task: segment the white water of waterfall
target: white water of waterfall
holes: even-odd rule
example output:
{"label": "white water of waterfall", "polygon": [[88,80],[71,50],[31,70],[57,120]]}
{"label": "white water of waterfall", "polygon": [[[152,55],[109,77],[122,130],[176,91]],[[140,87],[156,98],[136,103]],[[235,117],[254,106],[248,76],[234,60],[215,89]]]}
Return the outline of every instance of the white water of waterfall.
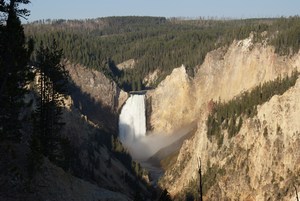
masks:
{"label": "white water of waterfall", "polygon": [[130,144],[135,141],[142,137],[144,137],[146,133],[146,127],[145,106],[145,95],[141,94],[131,94],[122,109],[119,118],[119,132],[120,140],[125,144]]}
{"label": "white water of waterfall", "polygon": [[[131,94],[124,105],[121,111],[119,118],[119,137],[123,145],[127,148],[134,160],[142,162],[147,160],[161,149],[170,145],[172,145],[172,147],[177,146],[175,142],[180,139],[191,131],[195,127],[192,125],[188,125],[169,134],[165,133],[158,133],[148,132],[146,136],[146,122],[145,99],[145,94]],[[164,154],[167,150],[163,150]]]}

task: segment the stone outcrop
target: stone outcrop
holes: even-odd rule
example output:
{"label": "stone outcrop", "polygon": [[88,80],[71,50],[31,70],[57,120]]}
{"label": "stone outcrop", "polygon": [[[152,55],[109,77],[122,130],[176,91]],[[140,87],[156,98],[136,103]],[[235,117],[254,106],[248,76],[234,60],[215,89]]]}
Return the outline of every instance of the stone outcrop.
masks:
{"label": "stone outcrop", "polygon": [[90,95],[92,99],[100,103],[114,111],[118,110],[124,103],[128,97],[127,93],[118,88],[117,84],[111,80],[107,78],[104,74],[98,71],[86,68],[78,64],[76,65],[69,63],[71,62],[66,62],[65,66],[69,73],[72,80],[77,87],[83,92]]}
{"label": "stone outcrop", "polygon": [[73,102],[74,106],[84,115],[90,120],[102,127],[104,127],[116,133],[117,132],[118,114],[119,110],[126,100],[129,94],[118,88],[117,84],[109,79],[102,73],[98,71],[86,68],[82,66],[72,64],[66,61],[66,68],[69,72],[72,82],[69,88]]}
{"label": "stone outcrop", "polygon": [[[117,197],[113,198],[105,197],[111,190],[123,193],[127,196],[131,196],[135,193],[133,187],[124,181],[124,175],[127,174],[127,180],[135,180],[135,175],[123,163],[117,159],[111,149],[112,136],[117,135],[118,111],[127,98],[127,93],[119,89],[115,83],[107,78],[101,73],[97,71],[85,68],[79,65],[66,64],[66,67],[73,82],[70,87],[71,89],[71,94],[65,101],[65,108],[63,117],[63,121],[66,122],[62,132],[69,139],[74,150],[74,155],[76,163],[72,169],[73,174],[75,175],[74,180],[78,177],[88,181],[92,181],[95,186],[91,186],[91,193],[95,195],[93,199],[97,197],[100,200],[119,200]],[[98,193],[95,194],[93,189],[100,188]],[[126,200],[124,197],[120,196],[120,200]],[[65,185],[72,185],[68,181]],[[144,188],[143,183],[139,187]],[[85,188],[83,183],[81,188]],[[64,182],[59,179],[58,182]]]}
{"label": "stone outcrop", "polygon": [[267,46],[260,43],[253,44],[251,37],[241,41],[234,41],[228,49],[221,48],[212,52],[208,53],[204,62],[201,66],[198,67],[194,81],[196,105],[200,107],[210,99],[218,100],[219,98],[226,101],[231,99],[235,96],[256,86],[267,81],[274,79],[281,75],[283,76],[291,73],[294,69],[299,68],[300,64],[299,53],[293,57],[279,56],[275,53],[275,49],[271,46]]}
{"label": "stone outcrop", "polygon": [[[206,194],[206,200],[235,200],[295,200],[295,193],[293,185],[299,186],[300,182],[300,168],[299,164],[300,160],[300,139],[299,135],[300,131],[299,115],[300,111],[299,99],[300,91],[300,79],[298,79],[296,85],[281,96],[275,96],[268,102],[258,107],[258,114],[253,118],[246,120],[238,134],[234,138],[230,139],[225,138],[223,146],[219,149],[216,143],[211,143],[206,136],[206,126],[204,118],[198,124],[198,130],[193,139],[186,141],[182,148],[178,157],[176,165],[166,174],[163,182],[173,194],[177,194],[187,185],[188,180],[197,179],[197,157],[201,157],[204,175],[209,167],[214,167],[216,175],[211,176],[217,178]],[[179,175],[175,176],[177,171],[181,171]],[[218,174],[220,169],[224,172]]]}
{"label": "stone outcrop", "polygon": [[[289,74],[300,67],[300,53],[293,56],[279,56],[274,52],[274,48],[263,43],[253,44],[251,37],[241,41],[235,41],[227,48],[222,48],[208,53],[203,64],[197,68],[195,78],[188,83],[190,92],[178,90],[177,96],[169,97],[168,94],[163,98],[159,96],[152,96],[153,107],[151,121],[155,131],[166,128],[170,130],[184,124],[184,121],[178,121],[175,125],[171,123],[175,119],[179,120],[182,108],[189,108],[189,116],[198,121],[198,128],[196,134],[190,139],[185,141],[181,148],[175,164],[167,170],[161,181],[162,185],[167,188],[172,195],[176,195],[183,191],[191,181],[197,179],[198,173],[198,157],[200,157],[203,165],[203,173],[208,175],[208,168],[213,173],[214,181],[205,193],[205,200],[295,200],[294,184],[299,187],[300,183],[300,171],[299,167],[300,159],[299,149],[300,143],[300,129],[299,118],[300,108],[299,103],[300,81],[298,80],[296,85],[281,96],[274,96],[270,101],[259,107],[257,116],[245,120],[240,132],[234,137],[229,140],[225,131],[223,144],[219,149],[216,142],[208,140],[206,121],[208,114],[208,102],[212,99],[226,101],[231,99],[243,92],[251,89],[261,83]],[[182,93],[192,96],[189,101],[177,103],[176,99]],[[172,83],[181,83],[179,78]],[[170,103],[169,105],[160,102],[163,100]],[[166,93],[173,88],[163,89]],[[161,117],[159,124],[155,117]],[[164,113],[173,115],[174,117],[164,115]],[[176,115],[177,108],[179,108],[178,117]],[[157,91],[161,90],[158,86]]]}
{"label": "stone outcrop", "polygon": [[229,100],[241,93],[269,80],[273,80],[279,76],[283,76],[290,73],[295,69],[300,68],[300,54],[297,54],[292,57],[284,56],[280,56],[275,53],[274,47],[265,45],[265,42],[253,44],[251,35],[249,38],[239,41],[235,41],[227,48],[220,48],[208,53],[203,64],[196,68],[195,76],[193,79],[188,76],[183,66],[176,69],[159,84],[157,88],[146,94],[151,100],[152,111],[150,123],[154,131],[171,131],[186,124],[196,119],[200,118],[202,110],[211,99],[216,100]]}
{"label": "stone outcrop", "polygon": [[[32,91],[26,95],[25,101],[30,107],[26,107],[22,113],[22,118],[27,125],[23,129],[22,145],[6,145],[14,147],[14,157],[8,154],[3,142],[0,146],[0,169],[3,170],[0,174],[0,200],[83,200],[96,201],[101,200],[105,201],[122,200],[122,201],[131,200],[137,189],[142,193],[148,193],[144,184],[139,180],[131,169],[130,165],[125,164],[126,159],[121,161],[112,147],[112,136],[117,134],[118,110],[127,98],[127,94],[118,88],[116,84],[105,77],[102,73],[82,67],[83,66],[66,63],[66,68],[69,72],[71,78],[69,88],[71,94],[64,99],[65,106],[63,110],[62,120],[65,124],[61,132],[62,135],[70,140],[70,146],[64,146],[67,149],[71,148],[70,155],[69,168],[67,172],[55,165],[46,158],[41,168],[29,183],[27,169],[31,126],[28,122],[31,117],[32,112],[36,107],[36,99],[34,87],[30,88]],[[16,169],[20,178],[16,180],[14,175],[8,173],[12,167]],[[135,185],[130,184],[133,180]],[[117,154],[122,156],[122,152]]]}
{"label": "stone outcrop", "polygon": [[154,128],[154,132],[163,133],[170,133],[175,130],[180,128],[184,125],[190,124],[194,120],[193,103],[192,93],[190,80],[187,74],[184,66],[179,67],[181,68],[177,68],[172,71],[171,75],[167,76],[158,86],[155,90],[148,91],[146,95],[148,100],[150,99],[152,112],[150,118],[150,123],[152,128]]}
{"label": "stone outcrop", "polygon": [[149,74],[143,79],[143,83],[147,84],[146,85],[146,87],[150,87],[156,84],[157,81],[159,77],[160,71],[161,70],[157,69],[155,71]]}
{"label": "stone outcrop", "polygon": [[133,59],[130,59],[121,63],[116,66],[119,70],[130,69],[134,69],[136,65],[137,61]]}

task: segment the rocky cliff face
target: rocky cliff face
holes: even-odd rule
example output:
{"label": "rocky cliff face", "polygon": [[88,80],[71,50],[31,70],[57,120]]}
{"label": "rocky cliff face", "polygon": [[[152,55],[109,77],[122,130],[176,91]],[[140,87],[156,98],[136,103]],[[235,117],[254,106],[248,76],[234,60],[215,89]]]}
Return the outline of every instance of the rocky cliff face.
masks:
{"label": "rocky cliff face", "polygon": [[[112,144],[112,137],[113,133],[108,132],[104,129],[91,121],[84,115],[83,115],[76,109],[72,103],[69,99],[70,105],[64,112],[63,120],[66,124],[63,129],[62,133],[70,140],[73,151],[71,167],[72,174],[76,176],[71,178],[77,181],[78,177],[86,181],[89,181],[99,188],[122,193],[129,197],[133,195],[136,190],[134,185],[130,182],[134,181],[135,185],[139,187],[141,191],[145,190],[143,185],[136,177],[134,172],[132,172],[128,165],[132,161],[126,161],[127,157],[123,154],[119,147],[118,153],[116,154]],[[72,182],[62,181],[58,180],[57,183],[65,183],[67,191],[73,185]],[[59,169],[55,168],[53,173],[59,172],[61,174]],[[117,155],[123,157],[123,160],[115,156]],[[93,193],[95,187],[91,186],[93,188],[90,193]],[[57,175],[53,175],[54,179]],[[42,175],[42,177],[46,175]]]}
{"label": "rocky cliff face", "polygon": [[209,100],[229,100],[241,93],[269,80],[273,80],[280,75],[290,74],[295,68],[299,68],[300,64],[300,54],[297,54],[292,57],[282,56],[277,55],[273,47],[265,45],[266,42],[254,44],[251,35],[249,38],[239,41],[235,41],[227,48],[221,48],[208,53],[203,64],[197,68],[194,79],[189,78],[183,66],[174,70],[165,80],[161,82],[157,88],[147,94],[152,102],[152,113],[150,122],[154,130],[161,131],[170,131],[182,126],[196,119],[200,118],[201,112]]}
{"label": "rocky cliff face", "polygon": [[117,84],[109,79],[102,73],[98,71],[86,68],[78,64],[76,65],[66,62],[66,69],[68,70],[72,80],[80,89],[81,91],[90,95],[92,99],[114,110],[118,110],[123,104],[127,98],[127,93],[117,87]]}
{"label": "rocky cliff face", "polygon": [[[115,145],[112,140],[112,136],[117,135],[118,111],[127,98],[127,93],[119,89],[115,83],[107,78],[100,72],[85,68],[81,66],[68,63],[66,67],[73,82],[70,87],[71,89],[71,95],[66,101],[66,107],[64,113],[64,122],[66,122],[62,133],[70,139],[73,150],[73,161],[71,165],[72,172],[76,177],[70,177],[71,181],[61,180],[57,180],[58,186],[56,190],[54,187],[53,191],[59,190],[60,185],[65,185],[67,192],[72,192],[72,186],[75,188],[83,188],[82,195],[92,193],[91,197],[84,199],[79,198],[76,200],[125,200],[134,195],[137,186],[140,191],[147,191],[145,187],[128,166],[128,162],[131,166],[131,161],[126,161],[127,157],[123,154],[119,145],[118,150],[119,153],[114,153]],[[59,170],[51,168],[51,173],[55,173],[63,174]],[[94,185],[87,182],[80,182],[76,176],[87,181],[92,181]],[[117,193],[115,194],[110,191],[116,191],[124,194],[127,196]],[[67,176],[64,174],[62,180]],[[133,180],[136,186],[132,185]],[[79,193],[82,190],[78,189]],[[42,175],[42,178],[46,175]]]}
{"label": "rocky cliff face", "polygon": [[[209,187],[205,192],[207,200],[295,200],[295,193],[293,185],[299,187],[300,181],[299,175],[300,173],[300,153],[299,149],[300,143],[300,139],[299,134],[300,130],[299,117],[300,107],[299,103],[300,83],[299,79],[295,86],[281,96],[275,96],[268,102],[259,107],[257,116],[246,120],[239,133],[234,138],[230,139],[225,138],[223,146],[219,149],[216,143],[211,143],[206,136],[206,124],[203,118],[198,124],[198,130],[193,139],[186,141],[181,150],[176,163],[171,170],[167,172],[162,182],[169,187],[173,194],[179,193],[188,184],[187,179],[193,180],[197,178],[197,157],[201,157],[203,172],[206,176],[204,182],[212,182]],[[209,170],[211,175],[207,175]]]}
{"label": "rocky cliff face", "polygon": [[195,97],[197,101],[197,106],[200,107],[210,99],[218,100],[219,98],[226,101],[231,99],[235,96],[256,86],[261,83],[271,80],[273,80],[280,75],[290,74],[294,69],[300,66],[299,54],[292,57],[288,57],[278,56],[274,51],[273,47],[264,45],[263,43],[259,43],[253,44],[251,37],[241,41],[234,41],[232,45],[227,49],[219,49],[208,53],[204,62],[197,70],[196,76],[194,80],[195,93]]}
{"label": "rocky cliff face", "polygon": [[66,61],[66,69],[68,70],[73,83],[70,87],[71,95],[74,105],[82,114],[86,116],[95,123],[107,128],[116,132],[118,117],[117,113],[128,97],[127,93],[118,88],[115,82],[112,81],[105,77],[105,75],[95,70],[88,69],[82,66],[72,64]]}
{"label": "rocky cliff face", "polygon": [[[15,144],[2,146],[7,142],[0,144],[0,170],[0,193],[0,200],[87,200],[92,201],[105,200],[109,201],[116,200],[131,200],[137,190],[145,195],[149,192],[145,185],[132,169],[131,158],[122,148],[113,137],[117,135],[118,110],[126,99],[128,94],[119,89],[116,84],[108,79],[99,72],[88,69],[78,65],[73,65],[67,62],[66,67],[70,74],[71,79],[70,88],[71,94],[64,100],[65,104],[63,111],[62,121],[65,123],[61,134],[70,140],[70,146],[65,145],[64,148],[68,150],[69,156],[67,163],[69,169],[65,171],[52,163],[46,157],[40,171],[37,171],[32,180],[30,180],[27,172],[29,147],[31,128],[32,125],[28,124],[31,113],[36,107],[36,98],[34,90],[33,83],[27,86],[33,91],[26,95],[25,101],[30,107],[24,109],[22,116],[26,125],[22,131],[24,134],[21,144]],[[7,171],[13,168],[17,170],[18,179]],[[4,147],[12,147],[14,154],[7,154],[8,150]]]}
{"label": "rocky cliff face", "polygon": [[[294,184],[299,188],[299,177],[300,171],[299,167],[300,157],[298,149],[300,144],[299,101],[300,81],[291,89],[281,96],[275,96],[268,102],[258,108],[258,114],[253,118],[246,119],[240,131],[235,137],[228,139],[225,131],[223,144],[219,149],[216,142],[208,141],[206,121],[208,114],[207,104],[212,99],[230,100],[239,94],[267,81],[272,80],[281,75],[290,74],[296,67],[299,71],[300,61],[300,53],[290,57],[274,54],[274,48],[263,44],[253,44],[251,37],[241,41],[236,41],[227,49],[223,48],[210,52],[202,65],[198,67],[195,77],[192,81],[184,81],[182,89],[177,83],[182,83],[182,76],[171,73],[173,85],[169,84],[170,88],[159,86],[152,94],[152,113],[151,122],[155,130],[172,129],[185,124],[189,120],[197,120],[198,128],[195,136],[185,142],[182,147],[175,163],[165,174],[161,181],[162,185],[170,191],[173,196],[185,190],[189,183],[198,178],[198,157],[201,157],[203,172],[208,186],[205,190],[205,200],[295,200]],[[175,85],[179,87],[178,93],[174,92],[172,97],[168,95],[173,89]],[[183,115],[184,108],[188,108],[189,115]],[[185,94],[191,97],[187,100],[180,94]],[[166,97],[153,95],[167,93]],[[181,122],[181,118],[186,120]],[[164,115],[164,113],[173,115]]]}
{"label": "rocky cliff face", "polygon": [[170,134],[173,131],[180,128],[184,125],[190,124],[194,118],[193,105],[194,103],[193,92],[191,88],[191,82],[187,74],[184,65],[179,68],[174,69],[171,75],[167,76],[166,79],[161,82],[155,90],[149,91],[147,93],[147,99],[150,99],[151,109],[150,123],[152,128],[153,128],[154,132]]}

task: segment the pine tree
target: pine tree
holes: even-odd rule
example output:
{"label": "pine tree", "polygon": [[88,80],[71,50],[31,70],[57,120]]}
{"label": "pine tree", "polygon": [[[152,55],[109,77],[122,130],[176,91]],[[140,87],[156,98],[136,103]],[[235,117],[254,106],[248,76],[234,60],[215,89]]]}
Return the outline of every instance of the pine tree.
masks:
{"label": "pine tree", "polygon": [[31,53],[33,49],[33,42],[31,41],[27,43],[25,37],[22,25],[20,21],[19,16],[23,17],[28,15],[28,11],[25,9],[19,9],[19,4],[28,4],[29,0],[12,0],[8,3],[2,0],[0,3],[1,20],[0,37],[0,141],[6,140],[13,141],[20,141],[21,137],[21,120],[19,119],[20,109],[24,106],[23,101],[23,97],[26,92],[25,86],[33,77],[28,64]]}
{"label": "pine tree", "polygon": [[171,197],[169,193],[166,189],[164,189],[160,196],[159,201],[172,201]]}
{"label": "pine tree", "polygon": [[[42,154],[50,159],[49,160],[66,169],[68,169],[69,159],[69,142],[66,138],[62,136],[60,132],[64,124],[61,120],[62,118],[62,109],[64,105],[64,97],[67,93],[68,72],[65,69],[64,65],[61,64],[62,54],[62,50],[57,47],[55,40],[54,39],[51,48],[45,47],[42,42],[37,53],[37,59],[36,63],[38,70],[38,82],[37,86],[38,96],[38,105],[36,110],[33,115],[34,128],[31,140],[31,153],[29,157],[34,158],[36,160],[40,159]],[[38,148],[40,151],[40,156],[37,152]],[[40,162],[36,162],[37,166],[41,164]]]}

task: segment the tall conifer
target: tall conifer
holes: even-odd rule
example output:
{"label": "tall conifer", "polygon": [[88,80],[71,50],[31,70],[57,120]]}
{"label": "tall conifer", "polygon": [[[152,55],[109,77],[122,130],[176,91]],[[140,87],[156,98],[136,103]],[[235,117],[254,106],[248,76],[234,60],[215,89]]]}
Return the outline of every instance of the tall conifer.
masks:
{"label": "tall conifer", "polygon": [[20,133],[21,125],[21,121],[19,118],[20,110],[23,106],[23,97],[26,91],[25,86],[33,78],[28,64],[31,53],[33,49],[33,42],[31,41],[27,43],[25,37],[22,25],[19,17],[23,17],[28,15],[28,10],[19,8],[19,4],[28,4],[29,0],[12,0],[8,3],[2,0],[0,3],[1,20],[0,39],[0,109],[0,141],[7,140],[14,141],[18,141],[22,138]]}

